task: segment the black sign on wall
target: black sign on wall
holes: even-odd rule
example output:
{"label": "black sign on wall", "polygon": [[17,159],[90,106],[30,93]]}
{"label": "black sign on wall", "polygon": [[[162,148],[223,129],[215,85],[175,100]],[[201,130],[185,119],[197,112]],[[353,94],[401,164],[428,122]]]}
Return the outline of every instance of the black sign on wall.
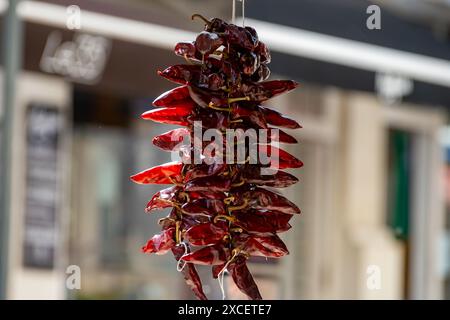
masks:
{"label": "black sign on wall", "polygon": [[25,217],[23,261],[25,267],[52,269],[55,263],[55,254],[58,238],[58,215],[60,204],[60,187],[59,150],[63,120],[61,115],[57,108],[51,106],[39,104],[31,104],[28,109],[26,123],[27,136],[26,151]]}

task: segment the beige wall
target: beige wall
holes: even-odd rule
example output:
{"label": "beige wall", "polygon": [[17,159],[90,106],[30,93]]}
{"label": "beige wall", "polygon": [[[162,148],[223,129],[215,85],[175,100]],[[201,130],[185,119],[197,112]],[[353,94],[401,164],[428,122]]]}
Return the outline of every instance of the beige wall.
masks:
{"label": "beige wall", "polygon": [[[49,271],[24,268],[22,262],[22,255],[24,218],[25,164],[25,116],[25,107],[32,101],[46,103],[64,108],[69,107],[71,96],[70,87],[60,78],[46,76],[27,73],[22,73],[17,85],[17,98],[15,110],[15,125],[12,169],[13,173],[12,190],[12,211],[10,225],[10,240],[8,278],[8,288],[7,295],[8,299],[61,299],[65,297],[65,285],[67,261],[65,259],[67,250],[65,237],[59,238],[59,252],[55,255],[58,259],[54,270]],[[65,207],[61,208],[58,224],[60,225],[59,235],[64,235],[67,224]],[[67,174],[68,158],[60,161],[64,166],[60,171]],[[63,145],[67,148],[67,141],[63,141]],[[63,197],[67,196],[67,191],[62,193]],[[60,156],[67,157],[67,152]],[[66,176],[62,180],[67,182]]]}
{"label": "beige wall", "polygon": [[[422,136],[435,152],[422,152],[422,159],[417,155],[415,161],[423,166],[426,180],[417,181],[433,192],[414,194],[414,198],[428,204],[422,210],[415,203],[411,219],[416,221],[422,217],[427,229],[426,235],[419,230],[413,230],[412,239],[421,238],[422,247],[413,244],[412,255],[425,257],[427,267],[416,268],[417,262],[411,261],[409,285],[412,289],[408,296],[415,297],[418,291],[422,298],[438,298],[441,292],[442,280],[436,272],[438,240],[443,228],[442,217],[443,199],[438,195],[442,189],[437,178],[442,164],[439,155],[439,142],[435,134],[444,123],[445,115],[426,106],[383,106],[377,98],[372,95],[331,89],[319,90],[303,86],[302,92],[276,104],[290,106],[283,111],[301,121],[304,128],[296,135],[302,143],[291,151],[305,161],[305,167],[300,170],[300,183],[285,193],[303,209],[303,215],[295,218],[293,228],[286,235],[291,255],[284,260],[278,274],[282,280],[286,299],[403,299],[405,287],[405,248],[403,243],[396,240],[386,224],[386,191],[388,142],[387,133],[389,128],[403,127],[405,122],[414,124],[408,128],[417,136]],[[378,275],[380,282],[379,290],[372,286]],[[421,287],[417,285],[420,281],[425,283]]]}

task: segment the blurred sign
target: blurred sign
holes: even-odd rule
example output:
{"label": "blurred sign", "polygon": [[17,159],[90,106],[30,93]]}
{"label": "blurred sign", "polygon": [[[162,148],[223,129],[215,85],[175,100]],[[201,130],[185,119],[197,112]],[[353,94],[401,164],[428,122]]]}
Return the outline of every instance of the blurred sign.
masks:
{"label": "blurred sign", "polygon": [[376,90],[381,99],[382,99],[389,105],[401,102],[402,98],[412,93],[413,91],[413,83],[410,79],[396,75],[383,73],[377,73],[375,81],[376,85]]}
{"label": "blurred sign", "polygon": [[63,120],[61,115],[56,108],[44,105],[32,104],[29,108],[27,115],[26,176],[26,187],[24,242],[24,266],[52,269],[54,265],[55,252],[57,245],[57,219],[60,203],[60,175],[58,156]]}
{"label": "blurred sign", "polygon": [[87,84],[94,84],[100,81],[106,64],[110,54],[111,44],[110,40],[100,36],[94,36],[86,34],[75,34],[73,40],[63,42],[62,35],[59,31],[54,31],[48,36],[44,51],[40,63],[41,70],[48,73],[62,75],[74,81]]}

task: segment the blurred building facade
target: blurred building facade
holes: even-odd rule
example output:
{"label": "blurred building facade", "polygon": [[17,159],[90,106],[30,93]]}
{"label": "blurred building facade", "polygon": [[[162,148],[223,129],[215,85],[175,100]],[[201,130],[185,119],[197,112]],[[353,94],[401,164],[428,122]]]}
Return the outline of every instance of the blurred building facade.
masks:
{"label": "blurred building facade", "polygon": [[[382,8],[382,30],[366,29],[367,7],[373,3],[364,1],[276,1],[247,1],[247,20],[260,26],[260,37],[273,47],[272,78],[294,78],[303,84],[296,92],[270,101],[270,105],[298,120],[304,128],[292,133],[302,143],[289,150],[305,162],[305,167],[294,172],[301,182],[284,193],[302,208],[303,214],[293,218],[293,228],[283,235],[291,255],[278,261],[255,260],[250,265],[265,299],[437,299],[450,298],[450,284],[448,232],[450,217],[445,207],[445,158],[440,134],[447,124],[446,111],[450,105],[450,91],[443,75],[432,75],[433,62],[450,61],[450,44],[447,37],[434,37],[435,32],[419,19]],[[12,200],[8,265],[7,298],[112,298],[167,299],[193,298],[176,272],[173,256],[149,257],[140,253],[140,246],[158,230],[157,220],[165,214],[144,215],[143,208],[149,197],[160,188],[136,186],[129,182],[130,175],[150,166],[168,161],[170,157],[151,145],[151,137],[171,128],[139,120],[139,114],[150,108],[153,98],[173,86],[156,76],[156,70],[181,62],[171,51],[175,42],[193,39],[202,26],[189,21],[189,15],[199,10],[206,16],[230,17],[230,6],[221,1],[134,1],[125,5],[119,1],[62,1],[23,1],[23,65],[17,83],[17,97],[15,107]],[[295,42],[319,38],[326,44],[362,44],[362,49],[386,48],[408,61],[410,54],[431,59],[417,59],[425,73],[399,73],[345,57],[345,47],[337,47],[330,54],[326,46],[313,51],[310,42]],[[81,290],[68,290],[66,268],[71,265],[79,266],[81,271]],[[208,268],[200,268],[206,293],[213,298],[222,298],[217,283],[211,279]],[[70,30],[67,19],[77,14],[75,3],[81,10],[81,30]],[[290,30],[292,50],[280,42]],[[228,298],[242,298],[229,282]],[[69,21],[75,28],[77,21]]]}

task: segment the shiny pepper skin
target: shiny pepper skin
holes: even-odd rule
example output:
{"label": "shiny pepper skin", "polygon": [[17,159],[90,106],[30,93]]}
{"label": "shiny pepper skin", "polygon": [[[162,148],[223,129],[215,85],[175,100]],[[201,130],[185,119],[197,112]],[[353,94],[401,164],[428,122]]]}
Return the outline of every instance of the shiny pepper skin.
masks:
{"label": "shiny pepper skin", "polygon": [[[192,18],[205,21],[205,28],[193,41],[177,43],[173,52],[189,62],[168,67],[157,74],[179,86],[160,95],[153,102],[154,108],[141,115],[144,120],[179,126],[153,138],[152,143],[163,151],[179,152],[181,160],[155,166],[135,174],[131,178],[134,183],[172,185],[161,190],[151,197],[145,209],[149,213],[170,208],[170,213],[159,221],[162,231],[152,237],[142,248],[142,252],[150,254],[164,254],[171,251],[186,282],[198,299],[207,300],[196,265],[211,266],[213,278],[222,277],[227,270],[236,285],[249,299],[258,300],[263,299],[247,265],[248,259],[253,256],[279,258],[288,254],[288,249],[278,234],[289,230],[292,217],[300,213],[298,206],[271,188],[285,188],[297,183],[298,179],[290,173],[280,170],[299,168],[304,165],[301,161],[274,143],[295,144],[298,139],[278,128],[291,129],[302,128],[298,122],[261,103],[294,89],[299,85],[293,80],[269,80],[271,55],[267,45],[259,40],[256,30],[250,27],[240,27],[216,18],[209,20],[195,13]],[[217,141],[207,141],[195,135],[197,129],[202,135],[209,128],[221,133],[233,130],[236,134],[232,141],[221,144]],[[235,154],[222,163],[216,157],[233,154],[234,143],[242,144],[246,147],[243,161]],[[196,162],[196,151],[211,148],[215,151]],[[261,138],[259,130],[266,130],[266,140]],[[278,170],[263,172],[270,167]],[[257,153],[249,152],[250,147]]]}

